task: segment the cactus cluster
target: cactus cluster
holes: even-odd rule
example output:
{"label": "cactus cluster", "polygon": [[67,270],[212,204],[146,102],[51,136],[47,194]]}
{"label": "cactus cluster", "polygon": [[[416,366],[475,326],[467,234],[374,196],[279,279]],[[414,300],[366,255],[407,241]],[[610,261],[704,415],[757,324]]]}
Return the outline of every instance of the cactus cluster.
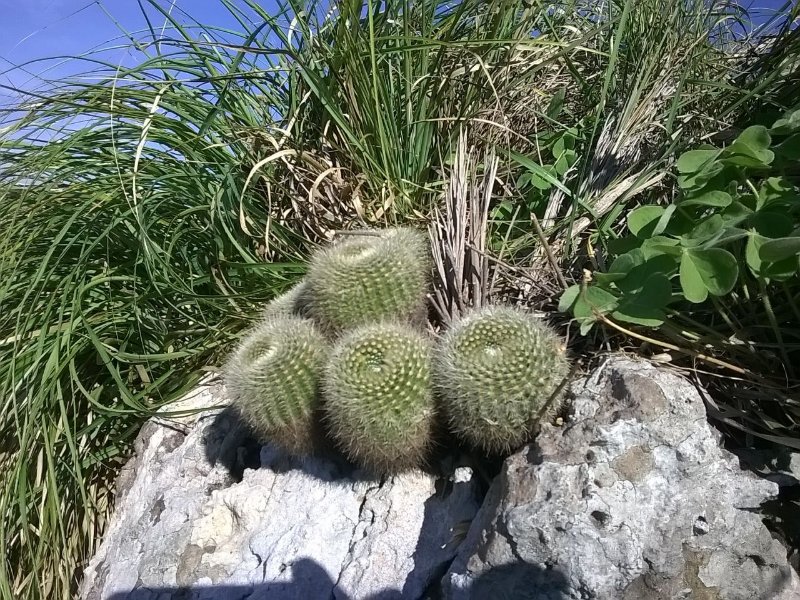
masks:
{"label": "cactus cluster", "polygon": [[258,435],[297,455],[309,454],[317,448],[320,429],[353,461],[378,473],[392,473],[426,464],[439,414],[444,417],[453,433],[467,443],[488,453],[506,452],[529,440],[539,420],[550,417],[558,390],[569,368],[562,343],[556,334],[538,320],[518,309],[494,306],[467,313],[434,341],[426,329],[431,259],[425,235],[409,229],[399,228],[351,236],[314,254],[305,281],[266,306],[261,319],[230,358],[225,370],[228,388],[235,405]]}

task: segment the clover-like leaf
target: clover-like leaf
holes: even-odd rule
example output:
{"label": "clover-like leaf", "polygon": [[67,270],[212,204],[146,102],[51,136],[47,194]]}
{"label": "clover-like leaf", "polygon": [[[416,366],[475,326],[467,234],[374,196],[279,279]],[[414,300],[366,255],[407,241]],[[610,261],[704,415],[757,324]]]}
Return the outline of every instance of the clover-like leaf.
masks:
{"label": "clover-like leaf", "polygon": [[637,293],[623,296],[616,310],[612,312],[611,316],[619,320],[651,327],[661,326],[666,318],[663,308],[667,306],[672,299],[672,285],[668,277],[660,273],[656,273],[651,275]]}
{"label": "clover-like leaf", "polygon": [[770,130],[771,135],[785,135],[800,131],[800,108],[787,113],[786,115],[775,122]]}
{"label": "clover-like leaf", "polygon": [[771,137],[767,128],[761,125],[755,125],[745,129],[725,151],[726,158],[738,155],[741,156],[751,158],[761,164],[768,165],[774,158],[774,153],[769,150],[771,143]]}
{"label": "clover-like leaf", "polygon": [[[762,250],[765,244],[778,240],[771,240],[752,230],[748,239],[745,250],[746,261],[753,274],[766,280],[784,281],[792,277],[798,271],[798,264],[795,258],[795,254],[800,255],[800,249],[795,253],[790,253],[777,260],[769,260],[762,257]],[[771,255],[768,250],[767,256]],[[778,254],[772,256],[782,256]]]}
{"label": "clover-like leaf", "polygon": [[726,207],[730,205],[733,199],[731,195],[724,191],[716,190],[712,190],[696,195],[689,195],[679,202],[681,207],[694,206]]}
{"label": "clover-like leaf", "polygon": [[629,229],[636,237],[644,239],[654,235],[654,231],[665,211],[665,207],[654,205],[646,205],[638,207],[629,213],[627,220]]}
{"label": "clover-like leaf", "polygon": [[681,238],[681,244],[688,247],[696,246],[708,242],[723,230],[724,222],[721,215],[716,213],[700,222],[688,235]]}
{"label": "clover-like leaf", "polygon": [[800,253],[800,236],[790,236],[769,240],[760,245],[759,256],[761,260],[772,262],[777,262],[794,256]]}
{"label": "clover-like leaf", "polygon": [[694,263],[688,256],[688,251],[683,254],[680,265],[680,283],[685,298],[691,302],[696,303],[704,302],[708,296],[708,290],[704,283],[699,271]]}
{"label": "clover-like leaf", "polygon": [[679,173],[684,174],[698,173],[708,166],[721,154],[721,150],[715,149],[705,149],[701,150],[691,150],[683,153],[679,158],[676,165]]}
{"label": "clover-like leaf", "polygon": [[559,301],[558,310],[565,313],[570,311],[573,307],[578,298],[581,289],[580,285],[576,284],[567,288],[562,294]]}
{"label": "clover-like leaf", "polygon": [[680,269],[680,282],[686,298],[695,303],[703,302],[707,297],[708,293],[717,296],[725,295],[733,289],[738,277],[738,264],[733,254],[721,248],[687,248],[682,255]]}
{"label": "clover-like leaf", "polygon": [[667,278],[671,276],[678,270],[679,264],[679,255],[667,254],[659,254],[647,258],[641,263],[635,266],[622,278],[615,282],[618,289],[627,294],[637,293],[644,289],[650,284],[650,280],[656,275]]}

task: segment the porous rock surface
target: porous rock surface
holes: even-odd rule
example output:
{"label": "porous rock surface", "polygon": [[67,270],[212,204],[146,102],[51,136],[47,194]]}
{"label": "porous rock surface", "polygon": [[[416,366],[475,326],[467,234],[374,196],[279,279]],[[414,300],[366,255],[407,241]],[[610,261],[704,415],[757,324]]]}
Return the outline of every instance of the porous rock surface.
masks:
{"label": "porous rock surface", "polygon": [[738,460],[719,446],[719,435],[707,422],[703,403],[695,387],[679,376],[646,363],[614,358],[574,385],[573,415],[563,428],[546,425],[536,442],[506,460],[443,583],[446,598],[453,600],[496,598],[522,600],[590,599],[605,600],[786,600],[800,598],[797,573],[787,564],[785,548],[770,536],[756,511],[761,503],[778,492],[775,484],[740,469]]}
{"label": "porous rock surface", "polygon": [[[80,596],[86,600],[166,600],[172,598],[222,600],[334,600],[422,598],[429,586],[436,585],[457,552],[457,530],[473,518],[481,502],[470,468],[456,468],[447,479],[419,472],[373,480],[333,458],[298,460],[289,458],[268,445],[256,451],[259,463],[236,474],[236,466],[245,451],[241,427],[230,411],[209,410],[187,420],[148,422],[137,440],[137,452],[120,477],[116,513],[101,546],[85,572]],[[204,386],[174,410],[212,406],[221,402],[220,389]]]}
{"label": "porous rock surface", "polygon": [[[116,511],[102,545],[86,569],[80,596],[85,600],[392,600],[585,599],[608,600],[800,600],[800,583],[781,546],[761,523],[758,506],[777,493],[778,485],[740,469],[739,462],[719,445],[719,434],[708,424],[702,400],[694,386],[673,372],[642,362],[614,357],[572,385],[571,412],[563,426],[545,425],[536,442],[507,459],[479,510],[481,487],[469,467],[453,468],[448,476],[414,473],[373,481],[334,458],[292,460],[270,447],[249,442],[229,410],[209,409],[189,418],[151,420],[139,435],[136,454],[120,476]],[[221,389],[205,385],[171,411],[224,404]]]}

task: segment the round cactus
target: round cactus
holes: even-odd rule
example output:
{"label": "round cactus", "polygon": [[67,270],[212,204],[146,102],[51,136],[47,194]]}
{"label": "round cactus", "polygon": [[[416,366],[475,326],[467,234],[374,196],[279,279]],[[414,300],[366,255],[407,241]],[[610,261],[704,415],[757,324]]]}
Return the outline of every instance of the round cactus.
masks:
{"label": "round cactus", "polygon": [[301,455],[311,453],[317,444],[315,419],[319,408],[320,379],[328,354],[327,342],[311,321],[294,316],[283,315],[266,318],[249,333],[228,361],[225,370],[225,381],[234,405],[261,441],[272,441],[292,454]]}
{"label": "round cactus", "polygon": [[356,329],[341,339],[334,349],[326,369],[324,415],[331,436],[348,457],[359,464],[379,473],[392,473],[423,465],[430,444],[435,411],[431,385],[430,359],[431,344],[428,338],[407,326],[395,324],[377,324]]}
{"label": "round cactus", "polygon": [[266,305],[261,316],[263,320],[268,320],[275,317],[283,317],[294,316],[309,317],[309,295],[308,284],[305,279],[286,292],[276,297]]}
{"label": "round cactus", "polygon": [[426,297],[431,266],[426,236],[416,230],[397,228],[348,238],[321,251],[311,258],[308,274],[311,315],[325,331],[334,333],[361,325],[384,320],[422,322],[426,315]]}
{"label": "round cactus", "polygon": [[490,453],[511,452],[529,439],[536,424],[543,418],[549,418],[558,406],[554,396],[569,370],[564,343],[547,325],[536,318],[517,309],[506,307],[489,307],[467,314],[443,335],[435,351],[434,360],[434,382],[446,417],[453,432],[465,441]]}

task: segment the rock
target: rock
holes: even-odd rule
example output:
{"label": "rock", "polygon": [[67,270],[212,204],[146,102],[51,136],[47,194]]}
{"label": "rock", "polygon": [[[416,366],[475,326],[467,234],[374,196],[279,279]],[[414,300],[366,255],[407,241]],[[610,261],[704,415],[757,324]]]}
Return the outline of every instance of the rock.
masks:
{"label": "rock", "polygon": [[452,468],[448,477],[416,472],[386,479],[371,479],[334,456],[301,461],[249,441],[233,412],[218,407],[225,402],[223,389],[206,384],[169,411],[200,410],[190,417],[152,420],[138,437],[136,454],[119,476],[116,511],[99,550],[86,569],[80,596],[85,600],[377,600],[439,598],[450,599],[741,600],[800,598],[800,581],[788,564],[783,547],[771,537],[756,511],[761,503],[777,494],[778,485],[740,469],[737,459],[719,447],[719,436],[707,423],[703,402],[694,387],[679,376],[646,363],[615,358],[573,385],[572,416],[563,427],[545,425],[537,441],[506,460],[479,512],[481,486],[469,467]]}
{"label": "rock", "polygon": [[572,419],[562,428],[546,425],[536,442],[506,460],[443,583],[445,598],[452,600],[495,598],[549,600],[572,598],[607,600],[662,600],[685,599],[714,600],[785,600],[800,598],[799,578],[787,562],[785,549],[771,536],[754,511],[765,500],[777,494],[779,486],[740,469],[738,460],[719,446],[719,436],[708,424],[703,403],[695,388],[679,376],[645,363],[614,358],[572,388],[575,395]]}
{"label": "rock", "polygon": [[[437,584],[457,552],[456,530],[475,516],[481,500],[470,468],[458,467],[449,479],[418,472],[379,480],[370,479],[336,458],[293,460],[270,446],[242,446],[244,435],[232,411],[213,409],[176,421],[150,421],[137,439],[136,455],[120,475],[115,515],[100,548],[85,571],[80,597],[86,600],[242,599],[314,599],[421,598],[429,586]],[[170,411],[213,407],[224,401],[218,388],[206,385]],[[253,451],[257,468],[235,468]]]}

